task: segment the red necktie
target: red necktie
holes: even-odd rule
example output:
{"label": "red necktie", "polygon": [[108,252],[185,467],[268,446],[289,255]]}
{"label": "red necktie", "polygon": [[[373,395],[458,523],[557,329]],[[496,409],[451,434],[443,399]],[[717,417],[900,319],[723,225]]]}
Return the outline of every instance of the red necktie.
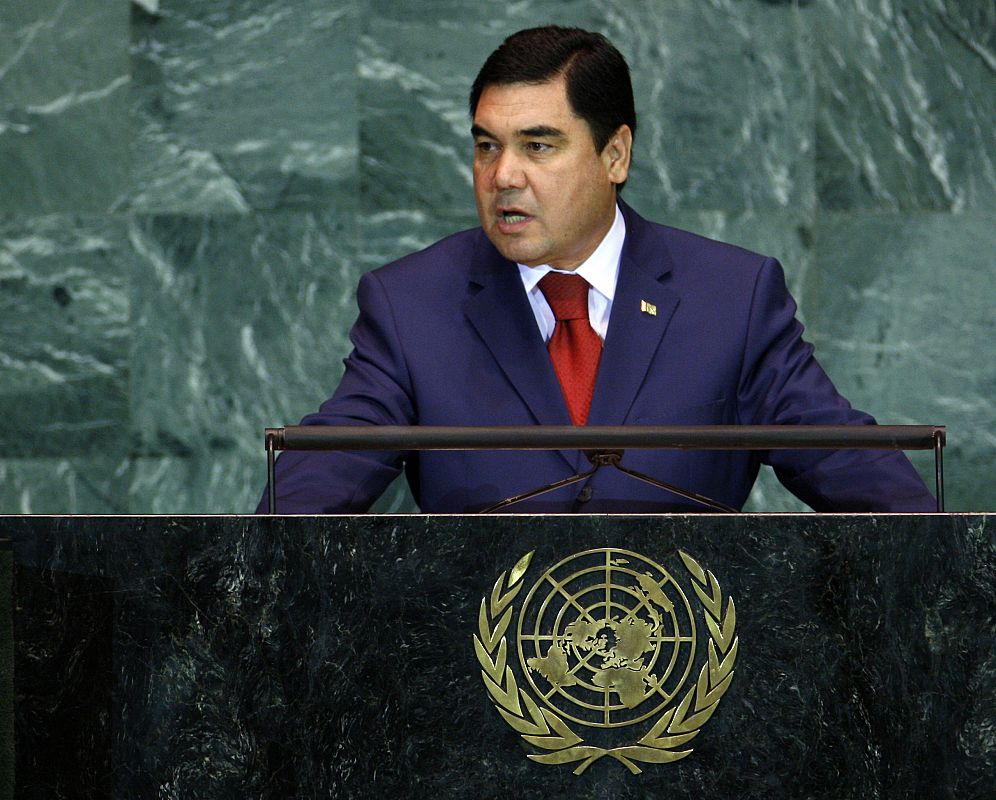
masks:
{"label": "red necktie", "polygon": [[547,347],[574,425],[585,425],[588,418],[602,347],[600,338],[590,325],[588,309],[588,282],[579,275],[550,272],[541,279],[538,285],[556,317],[556,325]]}

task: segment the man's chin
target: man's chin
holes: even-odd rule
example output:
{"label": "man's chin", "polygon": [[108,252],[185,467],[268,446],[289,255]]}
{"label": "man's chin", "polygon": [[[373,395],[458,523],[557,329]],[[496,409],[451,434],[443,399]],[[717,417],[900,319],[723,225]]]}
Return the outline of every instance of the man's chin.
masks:
{"label": "man's chin", "polygon": [[512,237],[493,231],[487,231],[488,238],[503,257],[511,261],[529,266],[537,266],[543,262],[537,258],[534,248],[530,248],[525,242],[516,240]]}

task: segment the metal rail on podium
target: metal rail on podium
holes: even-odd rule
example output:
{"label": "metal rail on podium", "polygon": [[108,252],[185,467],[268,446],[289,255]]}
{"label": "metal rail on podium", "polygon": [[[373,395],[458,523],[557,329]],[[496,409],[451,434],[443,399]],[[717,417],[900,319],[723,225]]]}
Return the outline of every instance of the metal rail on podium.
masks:
{"label": "metal rail on podium", "polygon": [[264,437],[268,463],[268,511],[276,514],[276,452],[284,450],[319,451],[528,450],[584,450],[592,464],[591,470],[523,495],[506,499],[483,511],[492,512],[529,497],[585,479],[603,466],[618,468],[633,477],[723,511],[737,510],[621,466],[621,456],[626,449],[740,450],[872,449],[879,450],[930,450],[934,451],[937,511],[944,511],[943,449],[946,443],[946,427],[927,425],[810,425],[788,426],[736,426],[291,426],[266,429]]}

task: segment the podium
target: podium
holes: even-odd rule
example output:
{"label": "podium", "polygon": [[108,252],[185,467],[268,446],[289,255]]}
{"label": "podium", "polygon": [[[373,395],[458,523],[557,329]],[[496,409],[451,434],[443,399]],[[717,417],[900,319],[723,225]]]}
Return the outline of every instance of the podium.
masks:
{"label": "podium", "polygon": [[[996,522],[991,515],[930,515],[169,517],[0,517],[0,536],[13,540],[15,796],[139,798],[431,797],[958,798],[990,797],[996,778],[992,733],[996,724]],[[585,683],[604,681],[614,668],[660,675],[673,659],[671,698],[631,727],[589,727],[561,700]],[[489,686],[501,649],[521,695],[528,694],[544,722],[556,718],[597,757],[548,764],[534,758],[569,751],[555,724],[544,738],[515,728],[538,724],[525,698],[513,714]],[[567,580],[587,570],[589,584],[605,578],[582,563],[568,576],[554,569],[580,556],[613,565],[615,584],[634,577],[604,614]],[[676,599],[679,584],[698,628],[699,650],[679,686],[686,647],[662,632],[670,615],[654,586]],[[663,730],[652,750],[690,753],[663,764],[632,749],[688,696],[683,720],[696,734],[685,742]],[[629,712],[622,683],[603,686],[612,710],[588,709],[613,723]],[[658,615],[655,647],[648,650],[618,626],[647,620]],[[615,614],[615,630],[594,631],[586,646],[576,634],[583,605],[597,623]],[[720,667],[736,638],[735,661],[724,689],[710,675],[709,650]],[[577,681],[550,673],[555,644],[563,650]],[[696,584],[708,595],[713,577],[721,593],[718,614],[709,611]],[[545,612],[554,632],[530,637]],[[652,695],[654,677],[635,684]],[[627,618],[626,597],[642,610]],[[501,606],[513,583],[522,590]],[[507,608],[510,622],[496,635]],[[686,557],[702,570],[700,583]]]}

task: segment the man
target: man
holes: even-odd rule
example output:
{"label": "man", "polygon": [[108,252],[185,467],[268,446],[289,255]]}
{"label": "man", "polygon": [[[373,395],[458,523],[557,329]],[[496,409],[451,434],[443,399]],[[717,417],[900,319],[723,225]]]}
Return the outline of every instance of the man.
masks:
{"label": "man", "polygon": [[[465,231],[362,277],[358,290],[359,317],[350,335],[354,345],[339,389],[305,425],[873,424],[838,394],[811,354],[776,260],[645,221],[618,199],[630,167],[636,119],[627,64],[602,35],[550,26],[514,33],[487,59],[471,90],[475,195],[482,228]],[[284,513],[363,512],[404,467],[415,497],[424,512],[469,512],[584,470],[587,464],[578,452],[412,452],[408,453],[284,453],[278,461],[278,511]],[[624,465],[740,509],[762,462],[772,464],[783,483],[816,510],[934,510],[930,494],[902,453],[871,451],[688,452],[628,451]],[[702,511],[701,506],[606,468],[588,480],[512,507],[521,512],[613,512]]]}

